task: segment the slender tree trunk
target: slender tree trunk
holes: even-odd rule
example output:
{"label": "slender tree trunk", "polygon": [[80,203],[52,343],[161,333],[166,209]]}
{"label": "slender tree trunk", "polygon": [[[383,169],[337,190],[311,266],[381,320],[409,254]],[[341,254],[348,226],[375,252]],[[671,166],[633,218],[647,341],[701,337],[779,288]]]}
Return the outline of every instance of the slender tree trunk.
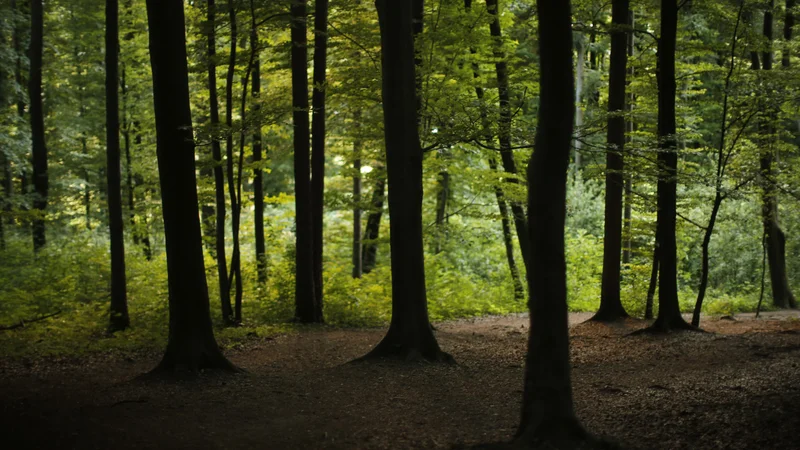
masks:
{"label": "slender tree trunk", "polygon": [[[775,184],[776,171],[773,165],[776,149],[769,142],[762,146],[760,164],[762,187],[762,221],[766,238],[769,269],[772,289],[773,305],[778,308],[797,308],[797,302],[789,284],[785,258],[785,235],[780,226],[778,214],[778,194]],[[769,49],[762,53],[762,62],[761,69],[765,71],[772,70],[773,60],[772,50],[773,28],[774,21],[772,12],[776,3],[771,0],[768,9],[764,12],[763,33],[769,44]],[[784,36],[788,35],[790,40],[794,20],[793,16],[785,23]],[[765,134],[769,136],[775,133],[771,124],[764,124]],[[773,110],[769,113],[771,123],[776,121],[777,112]],[[788,49],[784,54],[784,60],[787,67],[790,62]]]}
{"label": "slender tree trunk", "polygon": [[628,22],[629,0],[613,0],[612,5],[612,25],[608,109],[608,120],[606,160],[604,248],[601,300],[599,309],[592,319],[599,321],[615,321],[629,316],[621,303],[620,291],[621,269],[623,193],[624,184],[625,120],[623,115],[625,106],[627,62],[626,33],[624,29]]}
{"label": "slender tree trunk", "polygon": [[717,166],[715,182],[715,196],[709,221],[705,231],[704,238],[701,246],[702,252],[702,261],[701,278],[691,324],[695,327],[699,326],[702,307],[708,283],[709,269],[709,247],[717,217],[723,199],[722,190],[723,178],[728,159],[725,155],[726,133],[728,126],[727,118],[728,112],[730,86],[735,66],[736,50],[738,39],[738,30],[745,3],[742,2],[738,13],[731,46],[729,70],[725,79],[723,105],[720,132],[720,140],[717,152]]}
{"label": "slender tree trunk", "polygon": [[[233,136],[233,89],[237,52],[238,34],[236,5],[233,0],[229,0],[227,4],[230,22],[230,52],[226,80],[226,124],[227,128],[226,143],[226,171],[228,188],[231,207],[233,247],[231,259],[230,274],[228,278],[228,290],[233,284],[235,287],[235,298],[239,298],[241,279],[241,269],[238,257],[239,248],[238,235],[238,212],[240,207],[237,195],[234,167]],[[231,325],[236,324],[235,312],[229,303],[225,308],[230,308],[231,313],[226,320],[226,324]]]}
{"label": "slender tree trunk", "polygon": [[118,0],[106,0],[106,31],[105,38],[106,78],[105,82],[106,100],[107,152],[107,174],[111,264],[110,332],[123,330],[129,326],[128,310],[126,289],[125,256],[123,227],[122,194],[120,164],[121,166],[119,127],[119,79],[118,68],[119,46],[119,7]]}
{"label": "slender tree trunk", "polygon": [[316,286],[313,254],[314,230],[312,216],[312,198],[309,161],[310,154],[308,82],[307,65],[308,58],[307,39],[307,0],[292,0],[291,13],[292,22],[291,29],[292,48],[291,53],[292,85],[294,137],[294,162],[296,225],[296,251],[295,320],[304,323],[322,322],[321,309],[317,306],[315,290],[321,287]]}
{"label": "slender tree trunk", "polygon": [[656,240],[654,247],[651,274],[647,294],[646,301],[644,319],[649,320],[653,319],[654,315],[653,311],[654,307],[654,298],[657,287],[659,267],[659,245]]}
{"label": "slender tree trunk", "polygon": [[[513,236],[510,225],[509,215],[504,192],[500,186],[495,186],[495,194],[498,204],[498,208],[501,218],[501,224],[503,232],[503,237],[507,260],[514,289],[515,300],[520,301],[525,300],[525,292],[514,254]],[[475,90],[477,99],[481,104],[481,123],[483,128],[486,132],[486,140],[489,141],[493,139],[489,130],[488,115],[483,103],[484,97],[484,91],[481,86],[476,85]],[[476,80],[480,78],[478,63],[472,63],[473,77]],[[489,166],[492,171],[498,171],[497,163],[494,158],[489,158]],[[467,12],[471,11],[472,4],[472,0],[464,0],[465,9]],[[478,52],[475,48],[470,48],[470,52],[474,55]]]}
{"label": "slender tree trunk", "polygon": [[353,126],[355,137],[353,143],[353,235],[352,258],[353,270],[352,274],[353,278],[361,278],[363,271],[363,263],[361,247],[362,221],[362,212],[361,208],[362,194],[361,161],[363,150],[363,141],[360,135],[361,123],[362,117],[361,110],[356,110],[354,114],[354,121]]}
{"label": "slender tree trunk", "polygon": [[[511,143],[511,115],[510,94],[506,56],[502,49],[502,32],[500,22],[498,0],[486,0],[487,11],[494,18],[490,24],[490,34],[494,41],[494,56],[497,61],[495,65],[498,86],[500,107],[499,130],[499,136],[501,160],[505,171],[513,176],[506,180],[511,183],[518,183],[516,163],[514,159]],[[531,249],[526,214],[521,204],[515,201],[510,201],[521,252],[526,269],[530,270]]]}
{"label": "slender tree trunk", "polygon": [[[444,238],[444,229],[447,216],[448,203],[450,196],[450,173],[445,169],[439,172],[437,176],[436,214],[435,222],[436,230],[436,239],[434,253],[439,254],[442,250],[442,245]],[[438,154],[446,161],[447,157],[447,152],[443,151]]]}
{"label": "slender tree trunk", "polygon": [[412,1],[376,0],[381,32],[382,64],[382,88],[389,196],[392,259],[392,318],[386,337],[362,359],[393,357],[405,360],[452,361],[451,357],[440,349],[429,322],[426,296],[422,226],[422,165],[423,155],[419,138],[418,126],[412,21]]}
{"label": "slender tree trunk", "polygon": [[[631,170],[627,169],[623,174],[625,178],[624,193],[623,228],[623,246],[622,263],[627,264],[631,263],[632,241],[632,208],[633,178]],[[633,117],[633,106],[635,99],[635,95],[629,92],[626,107],[626,111],[628,115],[626,123],[626,145],[630,148],[633,142],[633,133],[635,130],[635,125]],[[627,53],[629,61],[634,55],[634,45],[635,33],[631,32],[627,34]],[[630,87],[634,74],[634,69],[632,65],[628,68],[628,73],[627,86]],[[632,29],[634,26],[634,13],[629,8],[628,17],[628,24]]]}
{"label": "slender tree trunk", "polygon": [[[26,106],[26,95],[21,92],[26,82],[23,75],[23,59],[24,55],[23,51],[22,43],[24,39],[23,35],[25,31],[26,27],[21,25],[20,20],[14,24],[12,40],[14,50],[15,58],[14,76],[16,85],[20,91],[16,96],[16,106],[17,114],[21,123],[24,119]],[[23,198],[27,197],[29,193],[28,179],[29,168],[27,162],[22,164],[19,170],[20,186],[20,193]],[[30,6],[28,2],[22,1],[18,6],[16,0],[11,0],[11,8],[22,17],[28,15],[28,11],[24,11],[26,3]],[[24,201],[19,209],[26,212],[28,209]],[[27,221],[25,224],[27,229]]]}
{"label": "slender tree trunk", "polygon": [[[362,244],[362,255],[363,273],[368,274],[375,268],[377,261],[377,240],[379,236],[381,219],[383,214],[385,197],[385,187],[386,181],[383,176],[378,178],[372,192],[370,202],[370,210],[368,216]],[[378,169],[383,170],[383,168]]]}
{"label": "slender tree trunk", "polygon": [[583,85],[585,77],[585,71],[586,49],[582,35],[575,39],[575,44],[577,56],[575,76],[576,80],[575,87],[575,97],[576,101],[575,106],[575,137],[573,142],[574,152],[574,165],[575,173],[577,174],[582,164],[581,145],[581,141],[577,134],[583,125],[583,119],[584,113],[582,105],[583,91]]}
{"label": "slender tree trunk", "polygon": [[41,250],[46,243],[45,226],[49,187],[47,151],[45,141],[44,116],[42,97],[43,31],[43,0],[31,0],[31,35],[29,55],[30,59],[30,78],[29,83],[30,111],[32,143],[33,182],[36,195],[32,204],[38,212],[33,221],[33,246],[35,251]]}
{"label": "slender tree trunk", "polygon": [[528,166],[530,226],[531,253],[537,256],[532,259],[528,277],[530,320],[530,330],[526,360],[521,421],[515,439],[518,446],[542,448],[582,448],[583,443],[591,442],[591,438],[583,429],[575,415],[570,374],[567,304],[566,267],[564,248],[567,173],[572,139],[575,100],[572,72],[572,42],[570,0],[538,0],[540,77],[540,105],[534,151]]}
{"label": "slender tree trunk", "polygon": [[147,7],[157,138],[157,149],[166,245],[169,293],[169,336],[165,355],[155,371],[198,370],[208,368],[237,370],[223,355],[215,341],[209,309],[209,299],[205,273],[195,171],[195,157],[190,106],[184,22],[184,2],[180,0],[146,0]]}
{"label": "slender tree trunk", "polygon": [[[221,145],[214,132],[211,142],[215,188],[215,208],[216,212],[215,241],[217,268],[221,307],[223,320],[227,325],[231,322],[233,314],[230,296],[230,281],[228,277],[225,241],[226,210],[225,185]],[[212,129],[217,129],[220,124],[216,69],[217,64],[216,57],[216,7],[215,0],[207,0],[207,51],[209,103],[210,117]]]}
{"label": "slender tree trunk", "polygon": [[[11,192],[10,188],[11,176],[11,167],[10,162],[3,149],[0,149],[0,161],[2,168],[0,183],[2,187],[2,198],[0,201],[0,250],[6,250],[6,245],[5,228],[6,216],[9,209]],[[5,67],[0,67],[0,105],[5,109],[8,105],[6,94],[6,79],[7,75]],[[0,28],[0,51],[5,51],[6,39],[4,29]],[[6,125],[4,120],[1,125]]]}
{"label": "slender tree trunk", "polygon": [[658,160],[659,168],[657,190],[658,211],[657,216],[657,240],[659,244],[659,309],[657,319],[652,326],[652,330],[667,331],[674,329],[687,329],[691,327],[682,318],[678,299],[677,276],[677,244],[676,240],[677,192],[677,166],[678,160],[676,134],[676,95],[675,56],[678,18],[678,6],[675,0],[661,0],[661,35],[658,48],[658,134],[660,145]]}
{"label": "slender tree trunk", "polygon": [[[254,228],[258,283],[266,284],[267,278],[267,262],[264,229],[264,188],[262,162],[262,155],[263,151],[261,125],[260,119],[256,118],[252,138],[254,190]],[[252,85],[253,109],[256,115],[260,109],[259,99],[261,88],[260,49],[254,4],[253,0],[250,0],[251,12],[251,33],[250,37],[251,47],[255,53],[253,64],[253,78]]]}
{"label": "slender tree trunk", "polygon": [[326,109],[325,105],[326,95],[327,46],[328,40],[327,24],[328,18],[328,0],[315,0],[313,76],[312,111],[311,193],[312,209],[311,213],[313,232],[313,265],[315,288],[315,316],[321,319],[323,314],[323,232],[325,156],[326,122]]}

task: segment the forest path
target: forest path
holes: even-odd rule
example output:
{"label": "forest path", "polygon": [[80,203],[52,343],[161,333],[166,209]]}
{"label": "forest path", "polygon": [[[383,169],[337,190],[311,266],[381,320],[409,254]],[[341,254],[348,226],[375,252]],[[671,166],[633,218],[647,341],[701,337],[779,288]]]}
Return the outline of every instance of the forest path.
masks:
{"label": "forest path", "polygon": [[[248,373],[240,375],[205,374],[194,381],[163,383],[130,380],[157,364],[158,354],[139,358],[96,356],[74,361],[0,362],[0,428],[5,449],[45,448],[116,449],[164,448],[209,449],[318,449],[449,448],[455,445],[508,439],[518,425],[528,318],[523,315],[452,321],[436,324],[442,349],[453,354],[459,365],[345,364],[368,351],[383,336],[384,330],[315,328],[250,343],[227,354]],[[577,412],[589,430],[608,435],[632,449],[706,449],[799,448],[796,433],[800,425],[800,312],[766,313],[759,321],[745,316],[740,320],[706,319],[702,325],[712,333],[683,332],[669,335],[625,337],[629,332],[645,325],[639,319],[612,326],[582,322],[591,314],[571,314],[571,354]]]}

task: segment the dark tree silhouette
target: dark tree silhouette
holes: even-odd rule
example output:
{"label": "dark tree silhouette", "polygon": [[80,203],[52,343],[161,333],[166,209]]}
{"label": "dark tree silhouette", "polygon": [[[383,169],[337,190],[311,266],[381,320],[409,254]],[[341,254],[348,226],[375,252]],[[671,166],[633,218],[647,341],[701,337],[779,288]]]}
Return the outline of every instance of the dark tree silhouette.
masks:
{"label": "dark tree silhouette", "polygon": [[107,162],[106,170],[108,189],[107,197],[109,218],[111,263],[111,283],[110,328],[112,332],[122,330],[129,326],[129,320],[126,290],[125,255],[123,227],[121,172],[120,165],[121,161],[119,127],[119,71],[118,67],[119,51],[119,7],[118,0],[106,0],[106,28],[105,41],[106,75],[105,84],[106,96]]}
{"label": "dark tree silhouette", "polygon": [[32,152],[33,180],[35,195],[33,205],[37,212],[33,220],[33,246],[35,251],[41,250],[46,243],[45,217],[49,192],[48,161],[45,139],[43,103],[42,98],[43,33],[43,0],[31,0],[30,4],[31,26],[31,32],[29,52],[30,65],[29,78],[30,117],[32,140]]}
{"label": "dark tree silhouette", "polygon": [[621,302],[620,291],[622,236],[622,216],[623,210],[625,123],[623,112],[625,106],[627,65],[627,34],[624,27],[628,24],[629,0],[612,0],[612,24],[608,108],[608,122],[606,158],[604,246],[603,270],[600,307],[592,319],[599,321],[614,321],[628,316]]}
{"label": "dark tree silhouette", "polygon": [[429,323],[425,281],[422,230],[422,150],[420,144],[418,129],[412,18],[412,0],[376,0],[381,32],[382,64],[382,87],[389,195],[392,284],[392,317],[389,329],[383,340],[362,359],[390,357],[406,360],[451,361],[451,357],[440,349]]}
{"label": "dark tree silhouette", "polygon": [[658,331],[668,331],[674,329],[693,329],[681,316],[678,298],[677,277],[677,245],[676,241],[677,193],[677,165],[678,161],[676,131],[676,92],[675,59],[678,13],[678,3],[674,0],[661,0],[661,34],[658,47],[658,133],[660,148],[658,156],[657,213],[657,232],[659,268],[658,286],[659,308],[656,320],[650,329]]}
{"label": "dark tree silhouette", "polygon": [[[377,261],[377,240],[379,237],[380,225],[384,209],[386,179],[383,174],[376,181],[370,199],[370,208],[365,228],[362,244],[362,270],[364,274],[370,273],[375,268]],[[383,167],[377,167],[378,170],[383,171]]]}
{"label": "dark tree silhouette", "polygon": [[[518,171],[512,150],[511,137],[511,122],[512,118],[508,69],[508,65],[506,61],[506,56],[502,48],[502,33],[498,0],[486,0],[486,6],[489,13],[493,18],[490,24],[490,33],[494,42],[494,56],[496,60],[495,67],[497,80],[500,111],[498,124],[501,161],[505,172],[512,175],[506,180],[511,183],[520,183],[517,177]],[[520,245],[520,249],[526,269],[530,271],[530,263],[531,255],[527,219],[523,206],[515,201],[509,201],[511,208],[516,230]]]}
{"label": "dark tree silhouette", "polygon": [[313,231],[313,265],[315,288],[315,316],[323,318],[323,223],[324,201],[325,151],[326,127],[326,80],[328,35],[327,31],[328,21],[328,0],[315,0],[314,31],[313,82],[312,105],[311,143],[312,147],[311,156],[311,199],[312,205],[311,216]]}
{"label": "dark tree silhouette", "polygon": [[169,337],[166,351],[156,371],[190,370],[195,371],[206,368],[236,370],[221,352],[215,340],[209,310],[209,299],[205,273],[195,174],[195,147],[193,136],[188,84],[188,74],[184,22],[184,2],[180,0],[147,0],[150,57],[153,76],[153,88],[157,138],[157,153],[166,246],[169,295]]}
{"label": "dark tree silhouette", "polygon": [[[266,254],[264,228],[264,192],[263,171],[261,165],[263,149],[261,126],[255,126],[252,134],[253,170],[254,207],[254,229],[257,266],[257,275],[259,283],[266,283],[267,279]],[[250,44],[254,52],[252,80],[253,111],[257,114],[260,109],[260,105],[258,101],[261,91],[261,72],[259,51],[260,47],[253,0],[251,0],[251,21]]]}
{"label": "dark tree silhouette", "polygon": [[[241,209],[241,201],[237,191],[237,179],[234,174],[233,131],[233,90],[235,70],[237,59],[238,29],[236,6],[234,0],[228,0],[227,5],[230,28],[230,46],[229,59],[226,77],[226,115],[225,122],[227,127],[226,142],[226,171],[229,196],[231,204],[232,252],[230,267],[230,273],[228,277],[228,290],[233,283],[234,289],[234,303],[232,315],[226,318],[226,324],[230,325],[240,323],[241,319],[241,304],[243,292],[243,285],[241,277],[241,265],[239,236]],[[243,109],[240,114],[245,114]]]}
{"label": "dark tree silhouette", "polygon": [[571,5],[569,0],[538,0],[540,75],[540,104],[534,150],[528,167],[531,252],[533,256],[528,274],[530,322],[521,422],[515,440],[517,445],[536,448],[580,448],[593,440],[584,430],[575,415],[573,403],[569,357],[566,273],[564,238],[567,175],[571,146],[574,112],[574,95],[572,69]]}
{"label": "dark tree silhouette", "polygon": [[308,70],[307,27],[307,0],[292,0],[291,9],[291,65],[294,141],[294,166],[296,221],[296,253],[295,320],[304,323],[322,322],[322,307],[317,304],[315,290],[319,288],[315,284],[314,261],[313,254],[314,230],[312,218],[312,199],[309,162],[310,154],[308,81],[307,74]]}
{"label": "dark tree silhouette", "polygon": [[[215,208],[216,212],[215,235],[215,241],[217,268],[222,317],[226,323],[230,323],[233,313],[231,303],[225,244],[226,207],[225,192],[225,185],[221,145],[214,131],[211,138],[212,157],[214,164],[213,170],[215,185]],[[215,0],[207,0],[207,19],[206,23],[207,43],[207,66],[210,120],[212,129],[218,128],[220,121],[217,87],[216,63],[216,5]]]}

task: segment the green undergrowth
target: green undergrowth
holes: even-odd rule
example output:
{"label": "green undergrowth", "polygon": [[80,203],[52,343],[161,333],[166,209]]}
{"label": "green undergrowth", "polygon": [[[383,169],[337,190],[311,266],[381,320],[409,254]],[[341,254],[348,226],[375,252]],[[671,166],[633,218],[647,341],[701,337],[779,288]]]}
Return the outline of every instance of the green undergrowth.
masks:
{"label": "green undergrowth", "polygon": [[[110,271],[108,261],[107,241],[89,233],[52,243],[38,255],[33,255],[25,242],[12,240],[6,250],[0,253],[0,326],[6,327],[25,322],[25,326],[0,332],[0,354],[8,358],[34,356],[75,356],[90,353],[117,353],[160,352],[166,344],[168,321],[166,258],[160,251],[148,262],[136,248],[129,248],[127,260],[128,298],[131,322],[131,329],[112,335],[107,334]],[[426,276],[430,319],[435,322],[460,318],[525,312],[527,308],[525,301],[516,301],[502,246],[496,246],[486,251],[461,254],[458,248],[437,254],[426,254]],[[294,310],[294,256],[292,246],[286,245],[282,254],[270,261],[267,284],[258,283],[254,262],[243,266],[244,286],[243,325],[235,328],[222,327],[215,265],[209,256],[206,262],[212,316],[218,340],[224,348],[236,347],[243,343],[298,330],[291,322]],[[388,256],[384,250],[375,270],[357,279],[351,277],[351,266],[325,262],[325,317],[328,327],[381,327],[389,323],[391,312],[391,274]],[[569,311],[594,311],[599,305],[602,252],[602,240],[588,233],[576,232],[566,236]],[[733,294],[713,287],[707,294],[704,311],[711,314],[726,315],[755,310],[759,289],[746,285]],[[623,304],[633,316],[642,317],[650,272],[649,264],[630,264],[623,269]],[[681,308],[687,312],[692,310],[696,295],[685,282],[681,292]],[[54,313],[54,317],[39,321],[30,321]]]}

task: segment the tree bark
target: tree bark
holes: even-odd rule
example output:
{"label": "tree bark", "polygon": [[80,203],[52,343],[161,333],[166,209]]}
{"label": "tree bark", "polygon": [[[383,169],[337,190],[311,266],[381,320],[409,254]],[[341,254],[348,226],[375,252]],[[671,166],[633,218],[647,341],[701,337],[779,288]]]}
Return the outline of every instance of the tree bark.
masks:
{"label": "tree bark", "polygon": [[[769,269],[772,289],[773,305],[778,308],[797,308],[797,302],[789,284],[785,258],[785,235],[780,226],[778,214],[778,194],[775,184],[776,169],[772,166],[776,151],[772,145],[768,143],[762,146],[760,164],[762,187],[762,219],[764,231],[766,238]],[[764,14],[763,33],[770,47],[762,53],[762,59],[761,70],[767,71],[772,70],[773,60],[772,48],[773,30],[773,18],[774,0],[772,0]],[[773,134],[772,124],[765,124],[765,134],[769,135]],[[792,29],[789,24],[785,24],[784,33],[791,37]],[[775,121],[777,113],[773,108],[769,114],[771,123]],[[790,61],[787,52],[783,54],[787,65]],[[793,16],[789,23],[793,26]]]}
{"label": "tree bark", "polygon": [[[585,75],[586,46],[581,35],[575,42],[576,51],[577,57],[575,75],[576,80],[575,87],[575,128],[574,132],[579,132],[583,124],[583,116],[584,114],[582,105],[583,91],[583,86]],[[582,164],[581,145],[581,141],[576,134],[573,141],[574,153],[574,165],[575,173],[577,174]]]}
{"label": "tree bark", "polygon": [[216,69],[217,64],[216,57],[216,7],[215,0],[207,0],[207,65],[210,119],[212,130],[211,146],[214,165],[216,223],[215,230],[215,241],[217,268],[221,307],[222,317],[226,324],[230,322],[233,315],[230,296],[230,282],[228,275],[225,241],[226,212],[225,185],[221,145],[216,136],[216,130],[220,124]]}
{"label": "tree bark", "polygon": [[209,299],[205,273],[195,173],[195,148],[192,129],[185,38],[183,0],[146,0],[147,9],[157,138],[157,150],[167,257],[169,296],[169,336],[165,355],[155,371],[198,370],[212,368],[232,371],[237,369],[222,354],[214,337],[209,309]]}
{"label": "tree bark", "polygon": [[599,321],[615,321],[629,316],[621,302],[620,294],[622,235],[623,190],[624,180],[625,124],[624,112],[626,92],[627,56],[627,34],[624,28],[628,24],[629,0],[612,0],[612,27],[608,105],[605,194],[604,252],[600,307],[592,319]]}
{"label": "tree bark", "polygon": [[538,0],[540,77],[540,105],[534,151],[528,164],[530,227],[531,253],[537,256],[532,259],[528,276],[530,323],[525,372],[521,422],[515,438],[516,444],[526,447],[576,448],[592,440],[579,423],[574,411],[569,358],[566,271],[564,239],[567,173],[570,156],[575,103],[573,82],[571,8],[569,0]]}
{"label": "tree bark", "polygon": [[[238,33],[237,14],[235,0],[229,0],[227,5],[230,23],[230,52],[226,80],[226,124],[227,128],[226,145],[226,162],[227,180],[231,209],[233,246],[228,279],[228,287],[229,291],[232,283],[234,287],[234,305],[239,304],[242,293],[241,266],[239,255],[239,221],[241,205],[237,193],[237,179],[234,173],[233,132],[233,88],[237,53]],[[237,310],[232,308],[232,313],[225,322],[229,325],[237,324]]]}
{"label": "tree bark", "polygon": [[[654,247],[651,274],[647,294],[646,301],[644,319],[649,320],[653,319],[654,315],[653,310],[655,293],[657,288],[659,265],[659,245],[656,240]],[[658,235],[657,231],[655,235]]]}
{"label": "tree bark", "polygon": [[[622,263],[627,264],[631,263],[632,243],[632,201],[633,177],[629,170],[622,173],[625,178],[624,193],[623,230],[624,245],[623,246]],[[626,111],[628,115],[626,123],[626,145],[630,148],[633,142],[633,133],[635,130],[635,124],[633,118],[633,105],[635,98],[635,94],[629,93],[626,105]],[[634,55],[634,45],[635,33],[627,33],[627,53],[629,61]],[[634,68],[632,66],[628,68],[628,74],[627,85],[630,86],[634,75]],[[632,29],[634,26],[634,12],[629,10],[628,24]]]}
{"label": "tree bark", "polygon": [[315,0],[313,75],[312,112],[311,192],[312,209],[311,213],[313,232],[313,265],[315,288],[315,316],[321,319],[323,315],[323,231],[325,158],[326,120],[326,89],[327,50],[328,36],[327,28],[328,14],[328,0]]}
{"label": "tree bark", "polygon": [[[370,210],[368,216],[362,244],[362,255],[363,273],[368,274],[375,268],[377,261],[377,243],[376,241],[379,237],[381,219],[383,214],[385,197],[385,188],[386,180],[382,175],[377,180],[372,192],[370,202]],[[379,170],[383,170],[382,166]]]}
{"label": "tree bark", "polygon": [[389,329],[383,340],[362,359],[391,357],[406,360],[453,361],[451,357],[440,349],[429,322],[426,295],[422,225],[422,153],[418,129],[412,14],[412,0],[376,0],[381,34],[382,62],[382,91],[389,191],[391,260],[392,270],[392,317]]}
{"label": "tree bark", "polygon": [[31,12],[31,35],[29,51],[30,65],[29,78],[30,115],[32,142],[32,152],[33,180],[35,195],[33,205],[37,212],[33,220],[33,245],[35,252],[41,250],[46,245],[46,212],[48,200],[49,185],[48,170],[48,158],[45,140],[44,117],[42,97],[43,32],[43,0],[31,0],[30,4]]}
{"label": "tree bark", "polygon": [[[439,172],[437,176],[436,214],[435,220],[436,232],[434,251],[435,255],[441,253],[445,230],[444,229],[447,218],[447,212],[450,195],[450,173],[445,169]],[[446,150],[439,153],[442,159],[447,160],[447,155]]]}
{"label": "tree bark", "polygon": [[[261,166],[263,150],[261,124],[258,120],[254,126],[252,138],[254,190],[254,228],[258,283],[265,284],[267,280],[267,265],[264,230],[264,193],[263,170]],[[261,88],[260,47],[253,0],[250,0],[251,10],[251,33],[250,37],[251,47],[256,54],[253,63],[252,86],[253,108],[257,115],[260,108],[259,99]]]}
{"label": "tree bark", "polygon": [[[506,56],[502,49],[502,33],[499,16],[498,0],[486,0],[487,11],[494,18],[490,24],[490,34],[494,41],[494,56],[497,61],[495,65],[498,86],[500,107],[499,130],[499,136],[501,160],[505,171],[513,176],[506,180],[510,183],[520,183],[516,177],[518,172],[511,147],[511,115],[510,94]],[[520,249],[526,269],[530,270],[531,247],[528,230],[528,222],[522,205],[515,201],[510,201],[516,230],[520,244]]]}
{"label": "tree bark", "polygon": [[661,36],[659,40],[657,56],[658,62],[658,135],[660,144],[657,192],[657,240],[659,244],[659,311],[655,322],[652,326],[652,330],[663,331],[692,328],[682,318],[678,299],[676,223],[677,209],[677,165],[678,161],[676,133],[676,95],[675,56],[678,18],[678,3],[674,0],[661,0]]}
{"label": "tree bark", "polygon": [[105,90],[106,94],[107,162],[106,170],[108,189],[107,202],[108,200],[111,264],[111,294],[109,331],[114,332],[126,329],[130,323],[128,311],[126,288],[125,258],[122,201],[120,141],[119,130],[119,71],[118,67],[119,49],[119,7],[118,0],[106,0],[106,24],[105,45],[106,71]]}
{"label": "tree bark", "polygon": [[352,278],[361,278],[363,271],[363,261],[361,247],[362,221],[362,212],[361,208],[362,194],[361,161],[363,150],[363,140],[359,134],[361,127],[362,114],[360,110],[356,110],[354,114],[354,119],[353,128],[355,131],[355,137],[353,143],[353,229],[352,262],[353,265]]}
{"label": "tree bark", "polygon": [[314,261],[313,254],[314,230],[312,216],[312,199],[309,161],[310,153],[308,84],[307,67],[308,56],[307,43],[307,0],[292,0],[291,13],[291,37],[292,43],[291,58],[294,140],[294,165],[296,220],[296,253],[295,320],[302,323],[316,323],[322,321],[321,308],[317,306],[315,290],[319,288],[315,282]]}

